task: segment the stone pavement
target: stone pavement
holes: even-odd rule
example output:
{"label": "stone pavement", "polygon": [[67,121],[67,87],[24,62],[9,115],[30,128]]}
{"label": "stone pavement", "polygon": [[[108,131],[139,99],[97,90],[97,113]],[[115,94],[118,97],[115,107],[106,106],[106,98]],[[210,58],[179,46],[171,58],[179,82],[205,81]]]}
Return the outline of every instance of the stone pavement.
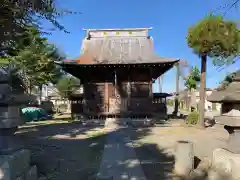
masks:
{"label": "stone pavement", "polygon": [[126,133],[126,129],[119,127],[114,120],[110,122],[107,119],[106,124],[110,129],[111,127],[115,130],[111,132],[108,135],[104,149],[103,156],[102,154],[102,159],[98,175],[99,179],[100,180],[102,179],[107,180],[146,180],[146,178],[142,170],[141,165],[139,161],[136,156],[133,146],[128,135],[128,133]]}

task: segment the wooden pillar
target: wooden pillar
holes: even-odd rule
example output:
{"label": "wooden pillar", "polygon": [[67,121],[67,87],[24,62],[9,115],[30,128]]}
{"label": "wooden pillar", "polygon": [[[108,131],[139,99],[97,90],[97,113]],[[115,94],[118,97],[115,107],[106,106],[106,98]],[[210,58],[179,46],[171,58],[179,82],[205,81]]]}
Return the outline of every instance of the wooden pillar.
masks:
{"label": "wooden pillar", "polygon": [[159,76],[158,81],[159,89],[159,93],[162,93],[162,78],[161,80],[162,76]]}
{"label": "wooden pillar", "polygon": [[131,105],[131,78],[130,73],[131,75],[130,70],[131,70],[129,66],[128,68],[128,75],[127,90],[127,96],[128,94],[127,101],[127,109],[128,111]]}
{"label": "wooden pillar", "polygon": [[109,109],[109,101],[108,103],[109,98],[108,83],[109,82],[105,82],[104,85],[104,108],[105,106],[104,111],[107,111],[108,113]]}
{"label": "wooden pillar", "polygon": [[153,94],[152,89],[152,84],[153,86],[152,79],[152,68],[150,68],[150,77],[151,79],[149,83],[149,97],[152,97]]}
{"label": "wooden pillar", "polygon": [[131,95],[131,84],[130,80],[131,82],[130,73],[130,66],[128,69],[128,76],[127,89],[128,99]]}
{"label": "wooden pillar", "polygon": [[114,81],[115,87],[114,85],[115,94],[115,98],[117,94],[117,73],[115,68],[114,73]]}

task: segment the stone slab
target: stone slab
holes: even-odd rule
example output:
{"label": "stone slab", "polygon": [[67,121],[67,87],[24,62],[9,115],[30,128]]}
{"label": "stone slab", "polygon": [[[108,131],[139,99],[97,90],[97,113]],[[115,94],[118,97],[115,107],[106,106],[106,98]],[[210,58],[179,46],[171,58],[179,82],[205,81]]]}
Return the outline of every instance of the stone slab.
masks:
{"label": "stone slab", "polygon": [[18,177],[16,180],[25,180],[25,175],[21,175],[23,176]]}
{"label": "stone slab", "polygon": [[[28,171],[30,164],[30,151],[28,150],[21,150],[16,152],[11,155],[8,155],[2,156],[2,162],[0,168],[0,173],[1,171],[3,178],[4,176],[4,180],[8,180],[7,178],[9,178],[9,180],[15,180],[15,179]],[[1,177],[0,180],[2,180]]]}
{"label": "stone slab", "polygon": [[37,171],[37,167],[36,166],[32,166],[28,172],[26,173],[25,180],[38,180]]}
{"label": "stone slab", "polygon": [[236,154],[224,149],[218,148],[220,149],[215,149],[213,152],[212,164],[212,168],[213,168],[218,172],[225,175],[231,175],[233,179],[239,179],[240,177],[240,173],[239,168],[240,170],[240,154]]}

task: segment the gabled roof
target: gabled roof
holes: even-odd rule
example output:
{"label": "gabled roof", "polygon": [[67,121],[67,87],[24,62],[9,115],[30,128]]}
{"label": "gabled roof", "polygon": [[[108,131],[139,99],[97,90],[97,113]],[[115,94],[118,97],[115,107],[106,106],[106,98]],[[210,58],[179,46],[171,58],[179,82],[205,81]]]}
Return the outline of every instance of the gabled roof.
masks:
{"label": "gabled roof", "polygon": [[[154,42],[152,38],[147,33],[143,33],[144,29],[135,29],[136,34],[132,35],[126,36],[126,34],[122,36],[121,35],[101,36],[97,36],[96,33],[100,33],[105,30],[91,30],[90,32],[94,33],[92,38],[90,33],[88,33],[87,37],[83,40],[82,45],[81,51],[82,55],[76,59],[70,60],[65,60],[64,63],[74,63],[83,65],[104,64],[132,64],[155,63],[169,63],[177,61],[179,60],[176,58],[165,58],[157,56],[154,51]],[[113,32],[122,31],[126,31],[129,29],[117,30],[107,30]]]}

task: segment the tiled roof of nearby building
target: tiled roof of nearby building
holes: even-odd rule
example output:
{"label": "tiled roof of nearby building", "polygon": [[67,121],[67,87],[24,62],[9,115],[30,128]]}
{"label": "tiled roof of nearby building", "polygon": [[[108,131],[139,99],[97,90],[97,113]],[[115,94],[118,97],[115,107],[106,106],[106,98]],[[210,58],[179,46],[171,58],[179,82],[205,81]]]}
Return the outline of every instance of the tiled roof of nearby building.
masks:
{"label": "tiled roof of nearby building", "polygon": [[234,77],[232,82],[227,86],[225,90],[217,91],[213,92],[208,98],[208,101],[215,102],[240,102],[240,75]]}

